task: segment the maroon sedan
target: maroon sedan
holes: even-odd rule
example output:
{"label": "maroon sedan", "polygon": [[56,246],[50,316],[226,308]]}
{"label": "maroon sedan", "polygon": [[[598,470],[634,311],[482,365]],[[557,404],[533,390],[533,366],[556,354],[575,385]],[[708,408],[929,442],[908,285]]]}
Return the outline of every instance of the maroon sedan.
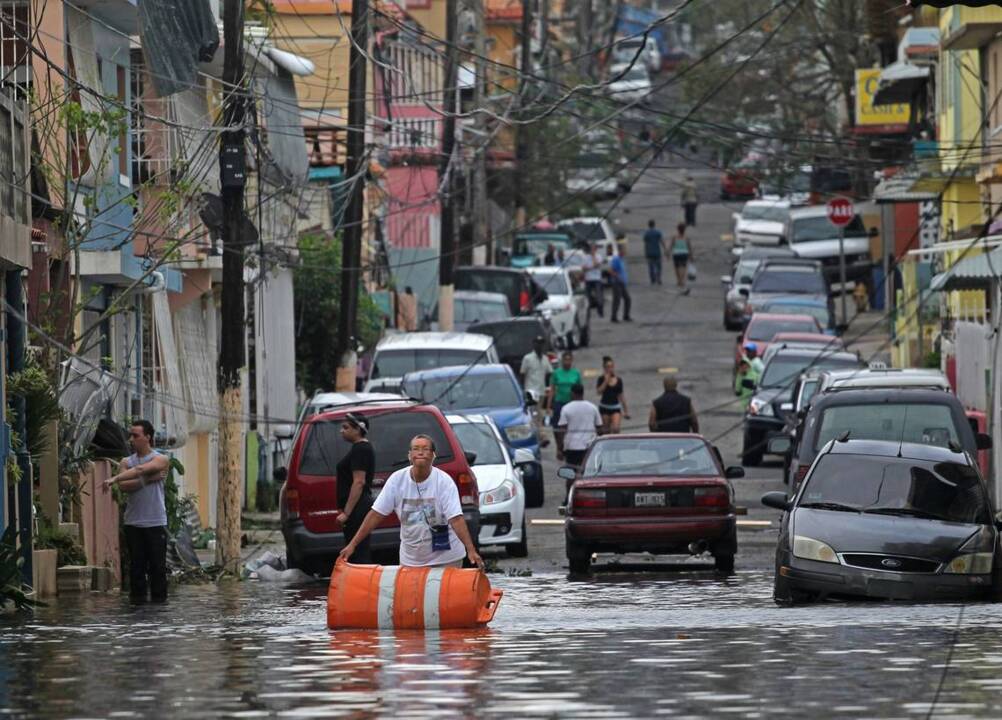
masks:
{"label": "maroon sedan", "polygon": [[716,450],[701,435],[673,433],[611,435],[598,438],[590,447],[579,475],[570,467],[561,468],[557,475],[573,482],[568,501],[565,526],[567,556],[571,573],[588,573],[593,553],[649,552],[655,554],[699,554],[708,551],[714,556],[716,569],[729,573],[733,571],[737,543],[734,495],[729,479],[743,477],[744,471],[739,467],[723,468]]}

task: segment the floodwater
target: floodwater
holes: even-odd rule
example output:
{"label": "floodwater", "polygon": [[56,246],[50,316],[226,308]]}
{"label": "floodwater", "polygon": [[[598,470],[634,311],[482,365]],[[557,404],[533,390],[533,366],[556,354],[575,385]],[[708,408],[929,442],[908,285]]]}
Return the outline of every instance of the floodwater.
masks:
{"label": "floodwater", "polygon": [[1002,709],[1002,615],[994,605],[829,604],[781,609],[771,602],[771,575],[748,571],[725,579],[708,572],[643,573],[607,572],[583,582],[555,574],[526,577],[490,576],[506,593],[494,622],[486,630],[429,632],[327,631],[324,585],[288,588],[255,581],[178,588],[168,605],[131,607],[120,595],[89,595],[39,610],[34,617],[0,620],[0,716],[77,718],[356,717],[694,717],[928,717],[931,708],[935,717],[1001,717]]}

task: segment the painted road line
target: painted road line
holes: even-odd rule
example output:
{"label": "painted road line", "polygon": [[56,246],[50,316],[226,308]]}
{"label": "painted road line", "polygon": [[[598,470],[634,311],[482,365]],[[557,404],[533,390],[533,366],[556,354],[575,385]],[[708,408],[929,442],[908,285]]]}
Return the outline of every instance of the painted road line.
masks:
{"label": "painted road line", "polygon": [[582,376],[586,378],[594,378],[599,376],[603,372],[599,369],[589,368],[582,371]]}
{"label": "painted road line", "polygon": [[721,234],[720,239],[723,242],[733,242],[734,238],[733,234],[729,233],[724,233],[726,234]]}
{"label": "painted road line", "polygon": [[543,518],[539,519],[531,519],[529,524],[536,525],[564,525],[565,522],[564,519],[550,519]]}
{"label": "painted road line", "polygon": [[[738,527],[751,527],[766,528],[772,526],[772,521],[760,520],[744,520],[740,519],[735,521]],[[563,525],[566,521],[562,519],[538,518],[540,519],[530,519],[530,524],[535,525]]]}
{"label": "painted road line", "polygon": [[679,372],[677,367],[662,367],[658,369],[658,374],[674,374]]}

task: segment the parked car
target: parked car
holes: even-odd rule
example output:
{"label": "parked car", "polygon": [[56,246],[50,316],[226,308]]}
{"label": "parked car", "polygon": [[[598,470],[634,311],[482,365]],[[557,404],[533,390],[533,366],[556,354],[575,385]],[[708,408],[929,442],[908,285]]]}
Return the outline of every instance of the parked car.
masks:
{"label": "parked car", "polygon": [[[817,260],[822,263],[826,279],[834,285],[840,282],[839,230],[828,219],[825,205],[791,209],[783,235],[784,240],[801,257]],[[856,214],[843,231],[843,243],[846,262],[847,283],[870,282],[872,269],[870,250],[870,237],[877,234],[876,228],[868,232],[860,216]]]}
{"label": "parked car", "polygon": [[786,258],[767,258],[760,263],[748,292],[745,308],[746,319],[756,312],[763,312],[765,305],[777,299],[792,296],[797,296],[805,300],[826,305],[829,309],[830,316],[834,316],[834,307],[828,284],[825,279],[821,265],[817,262]]}
{"label": "parked car", "polygon": [[735,198],[755,198],[758,193],[758,178],[759,172],[756,167],[739,165],[726,171],[721,175],[720,186],[720,198],[725,201]]}
{"label": "parked car", "polygon": [[526,268],[541,265],[549,247],[553,246],[555,250],[566,252],[573,248],[574,240],[570,234],[564,231],[529,231],[519,233],[515,236],[509,258],[509,264],[515,268]]}
{"label": "parked car", "polygon": [[733,213],[734,224],[733,237],[736,246],[756,245],[779,246],[784,231],[785,223],[790,211],[790,202],[755,199],[746,202],[740,213]]}
{"label": "parked car", "polygon": [[537,284],[546,291],[548,299],[536,308],[548,320],[559,346],[572,349],[588,345],[590,340],[590,307],[581,282],[574,279],[565,267],[538,267],[527,269]]}
{"label": "parked car", "polygon": [[549,356],[551,363],[555,363],[557,358],[555,350],[556,344],[549,321],[543,316],[532,316],[530,317],[518,317],[491,323],[477,323],[468,328],[469,332],[487,335],[493,339],[501,362],[507,364],[517,375],[520,369],[522,358],[533,349],[533,340],[541,335],[544,339],[544,351]]}
{"label": "parked car", "polygon": [[804,315],[783,315],[763,313],[757,313],[752,315],[743,333],[737,337],[734,353],[734,367],[736,371],[741,359],[744,355],[744,346],[751,342],[755,343],[760,357],[765,354],[774,337],[780,333],[788,333],[792,332],[819,335],[823,334],[819,325],[813,317]]}
{"label": "parked car", "polygon": [[662,65],[662,57],[655,38],[650,36],[638,36],[617,40],[610,51],[613,64],[622,64],[638,61],[643,63],[651,75],[660,72]]}
{"label": "parked car", "polygon": [[615,249],[616,235],[612,224],[606,217],[596,217],[580,216],[560,220],[556,223],[559,229],[568,231],[575,237],[576,243],[579,247],[585,247],[591,243],[597,244],[603,253],[608,257]]}
{"label": "parked car", "polygon": [[792,500],[782,492],[767,493],[761,500],[766,506],[783,510],[775,564],[774,599],[779,603],[801,602],[835,597],[861,597],[904,600],[942,600],[997,599],[999,543],[993,504],[971,454],[958,447],[939,447],[908,441],[830,440]]}
{"label": "parked car", "polygon": [[736,467],[724,469],[714,448],[699,434],[648,433],[640,434],[608,435],[597,438],[588,450],[579,476],[570,466],[561,467],[557,476],[573,482],[567,504],[565,530],[567,559],[572,573],[588,573],[593,553],[648,552],[658,554],[712,554],[717,569],[729,573],[733,571],[737,542],[734,494],[729,479],[743,477],[745,471]]}
{"label": "parked car", "polygon": [[528,398],[510,367],[503,364],[446,367],[410,373],[403,378],[402,389],[405,395],[448,412],[462,412],[488,415],[498,426],[512,451],[522,448],[531,452],[537,461],[540,456],[539,434],[533,422],[531,407],[538,399]]}
{"label": "parked car", "polygon": [[[340,424],[348,412],[364,415],[369,421],[375,459],[374,489],[378,491],[392,472],[407,465],[410,439],[419,433],[432,437],[436,447],[435,465],[456,481],[465,518],[473,538],[479,537],[479,487],[461,444],[444,416],[437,408],[398,398],[396,403],[365,404],[344,406],[308,417],[293,446],[288,467],[279,479],[284,481],[280,495],[280,522],[289,566],[314,574],[327,575],[344,544],[342,525],[337,520],[336,465],[348,451],[348,444],[341,438]],[[399,520],[391,514],[372,532],[372,552],[393,564],[399,547]]]}
{"label": "parked car", "polygon": [[823,348],[829,351],[841,351],[845,349],[843,342],[840,337],[817,333],[778,333],[767,346],[761,357],[764,364],[768,363],[772,356],[781,349],[795,348],[802,349]]}
{"label": "parked car", "polygon": [[[530,503],[521,468],[528,459],[523,455],[521,465],[517,456],[524,451],[516,451],[515,459],[509,452],[497,427],[489,416],[474,414],[448,414],[447,418],[464,450],[474,456],[472,463],[480,492],[480,526],[479,543],[480,547],[501,545],[511,557],[526,557],[528,553],[525,508],[542,506],[542,477],[536,478],[533,490],[537,504]],[[535,459],[525,452],[530,462]]]}
{"label": "parked car", "polygon": [[280,431],[276,429],[276,435],[284,437],[296,437],[301,431],[306,420],[315,415],[344,407],[361,405],[374,406],[385,404],[398,404],[402,398],[399,393],[329,392],[319,390],[301,408],[295,428]]}
{"label": "parked car", "polygon": [[772,247],[749,246],[741,248],[741,253],[736,256],[731,275],[722,275],[720,279],[725,288],[724,309],[724,327],[728,330],[742,329],[750,313],[746,314],[747,298],[756,270],[765,259],[773,257],[794,256],[793,252],[785,247]]}
{"label": "parked car", "polygon": [[368,380],[364,388],[365,392],[399,392],[402,377],[410,372],[425,369],[445,366],[495,363],[499,362],[499,354],[491,338],[479,334],[456,332],[413,332],[386,336],[377,344]]}
{"label": "parked car", "polygon": [[861,368],[861,362],[857,355],[847,352],[832,351],[822,347],[801,349],[795,348],[785,349],[777,352],[766,365],[744,416],[743,450],[742,454],[744,466],[755,466],[760,464],[765,453],[783,455],[767,445],[770,437],[781,432],[786,420],[794,386],[799,375],[809,369]]}
{"label": "parked car", "polygon": [[802,295],[779,296],[765,301],[761,305],[760,311],[766,313],[808,315],[813,316],[818,322],[825,334],[830,335],[835,335],[837,330],[831,298],[809,297]]}
{"label": "parked car", "polygon": [[[506,297],[502,293],[459,290],[454,292],[453,303],[453,329],[458,332],[465,331],[469,325],[478,322],[489,322],[511,318],[512,314]],[[437,330],[438,309],[436,305],[428,323],[432,330]]]}
{"label": "parked car", "polygon": [[791,453],[790,476],[794,485],[802,481],[811,465],[827,441],[848,434],[849,438],[921,443],[944,446],[955,443],[973,456],[980,450],[990,449],[992,442],[990,436],[975,432],[960,401],[951,392],[918,388],[881,388],[871,387],[819,393],[813,400],[792,447],[781,439],[770,442],[769,452],[773,454]]}
{"label": "parked car", "polygon": [[487,266],[465,266],[456,268],[454,276],[454,286],[456,290],[494,292],[503,294],[508,299],[511,315],[528,315],[534,312],[536,305],[546,300],[546,293],[534,283],[529,275],[522,269]]}
{"label": "parked car", "polygon": [[639,103],[648,97],[652,91],[652,85],[649,72],[645,64],[639,63],[616,63],[609,68],[606,92],[612,100],[623,103]]}
{"label": "parked car", "polygon": [[776,201],[780,200],[789,202],[791,206],[802,206],[811,203],[811,183],[812,169],[810,165],[803,165],[791,174],[769,177],[760,184],[760,199]]}

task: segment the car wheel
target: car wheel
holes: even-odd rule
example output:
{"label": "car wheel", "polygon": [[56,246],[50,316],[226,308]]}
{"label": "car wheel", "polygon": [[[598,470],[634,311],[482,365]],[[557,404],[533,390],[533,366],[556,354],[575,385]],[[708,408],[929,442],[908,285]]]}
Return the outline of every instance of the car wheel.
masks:
{"label": "car wheel", "polygon": [[569,539],[566,539],[566,552],[568,560],[569,569],[572,574],[588,574],[590,571],[591,557],[591,552],[587,547]]}
{"label": "car wheel", "polygon": [[731,331],[738,330],[742,329],[741,325],[730,320],[730,319],[725,312],[724,319],[724,326],[726,330]]}
{"label": "car wheel", "polygon": [[521,531],[521,541],[515,544],[511,544],[506,547],[508,555],[515,558],[522,558],[527,557],[528,553],[526,524],[525,519],[523,516]]}
{"label": "car wheel", "polygon": [[744,439],[742,457],[742,465],[748,467],[754,467],[760,465],[763,459],[764,451],[763,447],[764,439],[756,435],[745,434]]}
{"label": "car wheel", "polygon": [[730,194],[722,190],[720,193],[720,199],[723,201],[728,201],[731,199]]}
{"label": "car wheel", "polygon": [[580,329],[579,334],[580,347],[588,347],[590,343],[590,324],[589,324]]}
{"label": "car wheel", "polygon": [[735,557],[733,554],[727,554],[725,555],[715,555],[714,558],[715,569],[719,572],[730,575],[734,573]]}
{"label": "car wheel", "polygon": [[576,350],[580,345],[580,330],[576,320],[574,326],[571,331],[567,333],[566,340],[567,346],[569,350]]}
{"label": "car wheel", "polygon": [[774,602],[778,605],[792,605],[808,603],[813,599],[812,595],[801,590],[793,589],[790,585],[789,579],[782,577],[779,573],[777,569],[774,580],[774,589],[773,596]]}

